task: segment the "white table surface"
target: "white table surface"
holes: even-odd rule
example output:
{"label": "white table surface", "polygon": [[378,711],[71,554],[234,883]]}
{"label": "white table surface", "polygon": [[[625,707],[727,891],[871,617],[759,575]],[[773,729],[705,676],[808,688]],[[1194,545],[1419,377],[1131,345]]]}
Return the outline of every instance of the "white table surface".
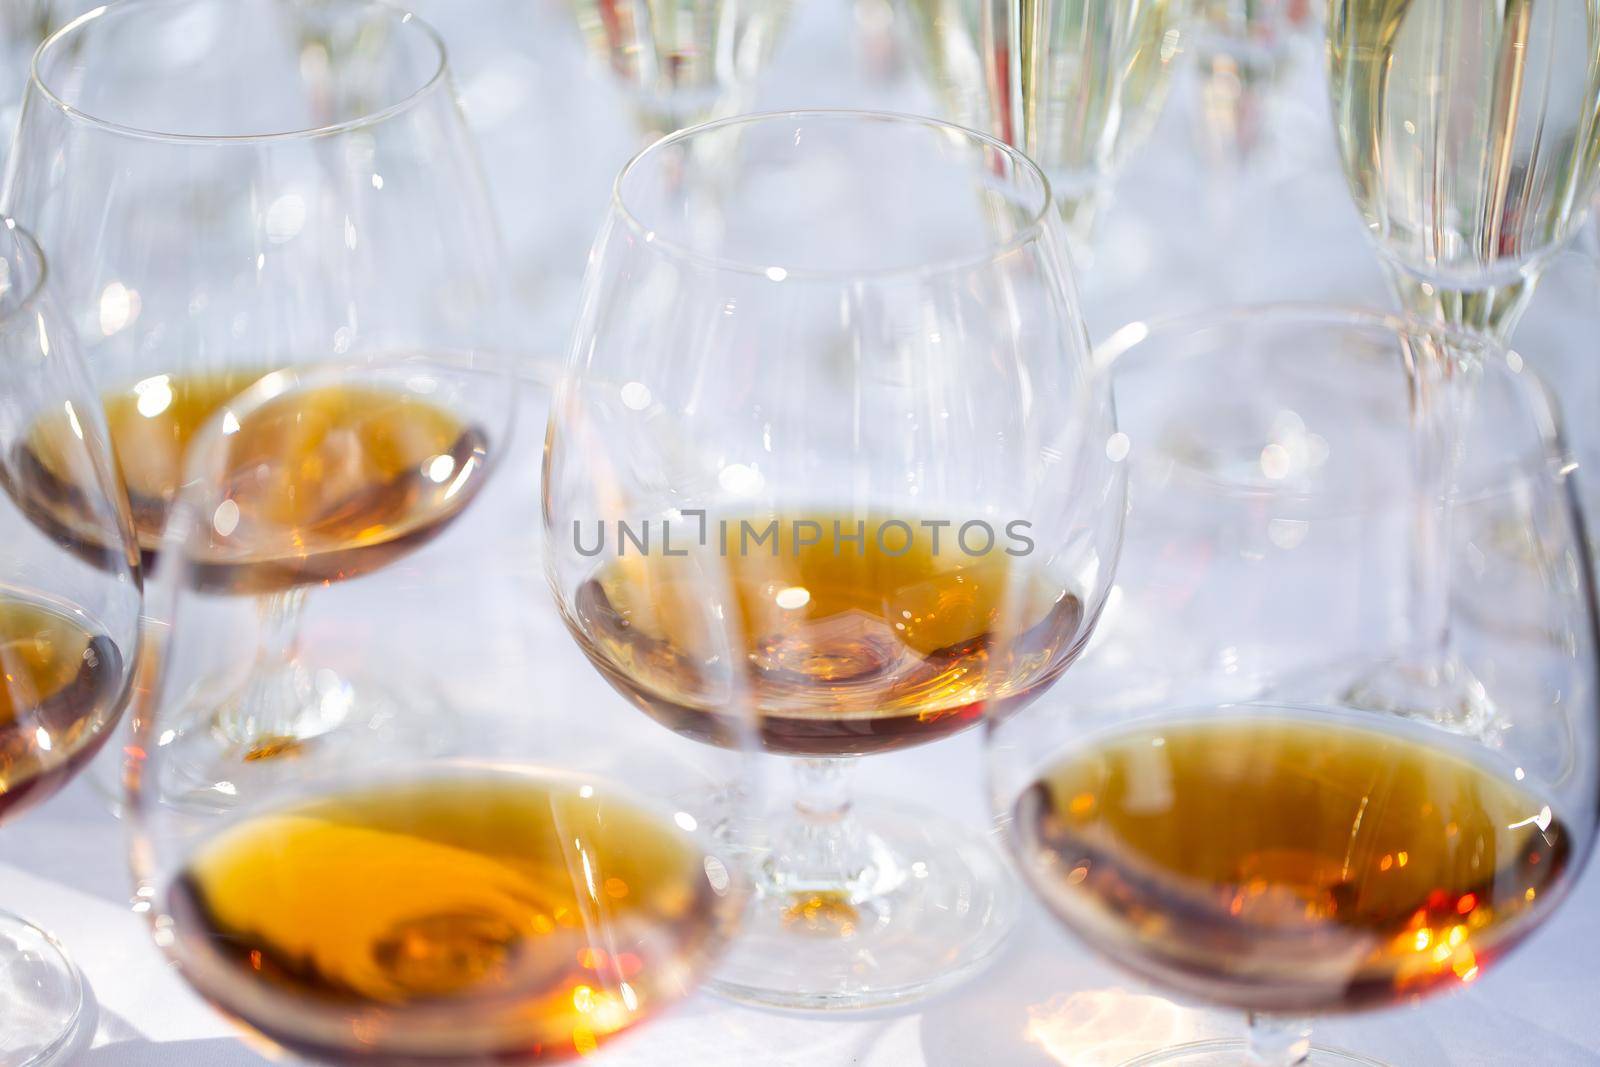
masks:
{"label": "white table surface", "polygon": [[[1091,955],[1029,902],[1007,952],[986,972],[951,994],[893,1013],[828,1018],[761,1012],[702,995],[598,1053],[597,1063],[897,1067],[976,1065],[1108,1065],[1175,1041],[1237,1033],[1242,1022],[1228,1013],[1181,1005]],[[1193,87],[1180,75],[1162,128],[1126,174],[1106,233],[1122,252],[1145,254],[1154,266],[1111,285],[1087,286],[1085,310],[1097,338],[1130,319],[1243,300],[1295,299],[1388,304],[1385,290],[1336,170],[1314,50],[1286,90],[1289,140],[1268,174],[1216,175],[1201,169],[1190,139]],[[470,115],[480,132],[527,310],[521,344],[544,359],[558,359],[589,235],[597,224],[613,174],[633,145],[614,90],[587,65],[567,20],[533,0],[419,0],[418,10],[445,29]],[[172,973],[129,908],[123,830],[86,779],[0,832],[0,904],[46,927],[69,947],[93,987],[97,1017],[71,1062],[100,1067],[227,1067],[268,1062]],[[1471,989],[1424,1005],[1321,1023],[1318,1037],[1400,1065],[1600,1064],[1600,880],[1591,869],[1558,916]],[[873,0],[803,0],[760,93],[762,107],[861,105],[927,111],[930,97],[884,31],[889,9]],[[1579,452],[1597,451],[1595,357],[1600,349],[1600,268],[1576,252],[1558,261],[1515,340],[1527,359],[1561,387]],[[923,804],[977,827],[986,826],[977,733],[865,763],[861,787]],[[573,676],[560,683],[595,699],[614,699],[574,661]],[[535,469],[539,432],[524,426],[517,461]],[[528,533],[535,513],[530,476],[526,514],[508,526],[508,537]]]}

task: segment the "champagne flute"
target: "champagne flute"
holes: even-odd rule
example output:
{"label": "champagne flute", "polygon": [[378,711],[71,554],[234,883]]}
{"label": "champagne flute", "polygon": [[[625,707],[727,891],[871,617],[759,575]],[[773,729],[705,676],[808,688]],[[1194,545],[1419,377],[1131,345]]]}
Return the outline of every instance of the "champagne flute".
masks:
{"label": "champagne flute", "polygon": [[[750,750],[731,719],[718,749],[665,738],[597,683],[560,631],[555,611],[529,610],[548,600],[523,475],[537,460],[535,438],[432,543],[406,559],[325,591],[307,619],[329,671],[345,677],[380,669],[420,709],[450,703],[463,725],[444,749],[402,752],[356,739],[309,749],[296,758],[243,763],[208,787],[231,802],[198,803],[189,759],[174,754],[197,711],[229,691],[217,679],[242,672],[255,644],[248,602],[208,595],[218,552],[279,539],[268,530],[281,516],[240,501],[236,469],[262,459],[243,437],[250,427],[308,407],[329,388],[398,391],[430,405],[505,388],[504,377],[457,362],[412,358],[282,370],[228,403],[198,436],[150,584],[150,627],[162,667],[140,700],[130,813],[139,908],[150,916],[154,938],[196,990],[229,1015],[288,1050],[321,1062],[405,1064],[545,1062],[590,1054],[693,991],[734,930],[746,894],[732,855]],[[318,678],[326,700],[344,699],[336,678]]]}
{"label": "champagne flute", "polygon": [[[1049,698],[1018,714],[990,716],[986,735],[992,796],[1024,876],[1056,916],[1096,949],[1163,987],[1251,1013],[1250,1043],[1212,1042],[1154,1053],[1137,1064],[1370,1064],[1359,1056],[1309,1047],[1309,1016],[1390,1006],[1475,982],[1549,916],[1586,862],[1600,812],[1600,729],[1594,576],[1554,404],[1514,352],[1417,321],[1327,307],[1246,308],[1124,329],[1096,354],[1113,387],[1128,448],[1128,519],[1116,589],[1095,643]],[[1515,522],[1540,564],[1523,568],[1474,550],[1478,523],[1453,524],[1449,589],[1487,623],[1460,626],[1458,652],[1503,711],[1502,728],[1487,736],[1343,701],[1340,684],[1353,668],[1407,654],[1407,538],[1420,493],[1434,510],[1446,506],[1411,466],[1387,462],[1412,436],[1417,377],[1429,379],[1460,462],[1446,490],[1461,515]],[[1538,622],[1516,631],[1495,624],[1500,611]]]}
{"label": "champagne flute", "polygon": [[1600,19],[1588,0],[1329,0],[1327,35],[1329,74],[1336,128],[1350,191],[1381,253],[1403,307],[1421,316],[1507,340],[1526,305],[1545,261],[1572,237],[1586,217],[1600,173]]}
{"label": "champagne flute", "polygon": [[[60,412],[74,430],[60,451],[67,487],[84,514],[95,516],[104,534],[93,552],[34,524],[16,505],[0,504],[0,535],[6,547],[0,570],[0,821],[9,821],[51,796],[106,743],[130,695],[139,654],[138,623],[142,600],[138,558],[124,494],[116,479],[105,427],[70,324],[51,292],[46,263],[32,237],[8,219],[0,227],[0,425],[0,482],[9,485],[18,477],[16,444],[45,412]],[[17,1066],[49,1063],[75,1040],[87,994],[80,974],[50,935],[8,913],[0,912],[0,1002],[7,1025],[0,1027],[0,1061]]]}
{"label": "champagne flute", "polygon": [[1130,153],[1146,138],[1159,116],[1183,37],[1185,0],[1021,0],[912,0],[910,7],[925,64],[951,120],[993,135],[1025,152],[1048,172],[1057,204],[1067,222],[1075,255],[1086,263],[1092,259],[1097,220],[1103,213],[1116,175]]}
{"label": "champagne flute", "polygon": [[[100,7],[52,35],[37,54],[3,196],[60,264],[56,275],[65,312],[78,324],[95,384],[101,393],[145,562],[153,561],[187,448],[199,427],[231,397],[280,367],[416,353],[484,351],[499,338],[503,278],[495,229],[439,40],[430,27],[395,7],[364,0],[156,0]],[[470,497],[510,420],[508,396],[483,395],[476,410],[446,411],[380,394],[331,392],[313,399],[305,430],[256,441],[284,471],[297,450],[330,463],[303,469],[277,489],[303,493],[285,542],[208,572],[211,592],[254,595],[264,625],[257,669],[216,712],[217,751],[196,751],[196,777],[214,781],[208,765],[283,755],[337,728],[402,748],[427,742],[438,726],[425,715],[399,715],[397,697],[377,678],[350,679],[352,699],[334,710],[318,697],[316,652],[297,641],[308,590],[372,568],[438,531]],[[30,434],[22,492],[42,525],[93,546],[100,527],[55,487],[63,420],[53,415]],[[469,480],[452,497],[416,491],[435,455]],[[323,446],[340,438],[347,450],[334,457]]]}
{"label": "champagne flute", "polygon": [[738,112],[747,92],[767,60],[787,17],[788,0],[647,0],[621,5],[611,0],[572,0],[579,28],[592,56],[605,64],[629,98],[640,134],[646,142],[713,116]]}
{"label": "champagne flute", "polygon": [[[701,678],[703,665],[720,662],[697,627],[699,583],[680,581],[684,550],[706,547],[726,571],[733,607],[721,616],[767,753],[788,758],[796,779],[792,810],[776,816],[757,860],[759,905],[714,985],[737,999],[798,1008],[864,1007],[907,1000],[951,985],[991,958],[1012,916],[1006,879],[986,841],[924,810],[854,798],[849,776],[858,758],[924,745],[977,724],[990,703],[1022,704],[1064,671],[1090,634],[1109,584],[1121,511],[1116,463],[1074,443],[1076,436],[1109,437],[1111,412],[1088,388],[1086,341],[1045,176],[1025,156],[995,140],[939,121],[869,112],[815,111],[741,117],[686,130],[647,149],[622,172],[594,254],[567,374],[552,407],[545,482],[550,577],[568,626],[603,676],[670,731],[717,744],[724,717],[741,711]],[[1029,615],[1015,627],[1000,626],[998,607],[1012,584],[1028,590]]]}
{"label": "champagne flute", "polygon": [[[1507,3],[1370,0],[1330,0],[1327,30],[1329,73],[1335,120],[1347,181],[1404,308],[1422,317],[1507,340],[1532,294],[1544,264],[1581,226],[1600,175],[1600,24],[1592,4],[1576,0]],[[1418,561],[1412,599],[1418,650],[1412,657],[1357,683],[1354,698],[1423,715],[1433,708],[1461,721],[1490,724],[1498,712],[1454,651],[1444,568],[1448,517],[1421,513],[1411,538]],[[1425,450],[1412,459],[1435,483],[1448,481],[1451,457]]]}

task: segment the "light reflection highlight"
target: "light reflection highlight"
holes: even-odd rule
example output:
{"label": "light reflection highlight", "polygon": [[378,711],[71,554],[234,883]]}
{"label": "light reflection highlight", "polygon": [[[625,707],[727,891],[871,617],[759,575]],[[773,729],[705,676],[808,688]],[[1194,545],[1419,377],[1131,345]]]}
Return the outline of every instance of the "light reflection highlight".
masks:
{"label": "light reflection highlight", "polygon": [[1112,1067],[1143,1053],[1200,1038],[1203,1034],[1201,1014],[1157,996],[1132,992],[1122,988],[1083,991],[1057,996],[1042,1005],[1030,1006],[1023,1038],[1065,1067]]}

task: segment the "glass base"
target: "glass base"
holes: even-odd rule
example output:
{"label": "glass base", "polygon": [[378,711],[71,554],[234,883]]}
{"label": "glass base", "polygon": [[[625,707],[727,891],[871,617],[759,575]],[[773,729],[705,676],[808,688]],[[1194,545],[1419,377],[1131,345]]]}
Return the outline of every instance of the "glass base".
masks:
{"label": "glass base", "polygon": [[154,741],[163,751],[160,792],[163,802],[194,809],[219,811],[232,810],[269,791],[281,789],[285,778],[312,779],[357,764],[364,768],[424,758],[443,751],[454,736],[454,721],[443,698],[423,685],[384,684],[370,677],[351,677],[296,661],[291,672],[305,684],[286,685],[281,678],[266,686],[256,677],[225,693],[201,682],[187,697],[184,709],[170,720],[184,725],[162,732]]}
{"label": "glass base", "polygon": [[871,799],[853,805],[849,817],[858,827],[872,864],[865,877],[843,890],[815,890],[786,886],[771,874],[758,878],[757,898],[734,946],[710,981],[711,989],[731,999],[762,1006],[801,1010],[861,1010],[905,1003],[953,988],[993,960],[1015,920],[1015,903],[1004,861],[985,836],[923,811],[904,809]]}
{"label": "glass base", "polygon": [[[1252,1067],[1257,1061],[1250,1059],[1248,1043],[1238,1039],[1221,1039],[1190,1043],[1148,1054],[1126,1062],[1122,1067]],[[1306,1057],[1298,1061],[1297,1067],[1385,1067],[1381,1062],[1346,1051],[1313,1046]]]}
{"label": "glass base", "polygon": [[85,1015],[86,991],[80,972],[50,935],[15,916],[0,911],[0,1066],[27,1067],[63,1062],[71,1052]]}

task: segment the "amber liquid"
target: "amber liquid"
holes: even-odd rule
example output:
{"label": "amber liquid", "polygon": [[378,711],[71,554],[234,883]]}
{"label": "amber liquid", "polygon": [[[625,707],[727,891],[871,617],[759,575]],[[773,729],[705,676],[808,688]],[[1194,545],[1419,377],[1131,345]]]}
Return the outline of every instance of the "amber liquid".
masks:
{"label": "amber liquid", "polygon": [[1246,718],[1217,718],[1141,728],[1103,740],[1063,759],[1022,795],[1015,808],[1015,834],[1025,871],[1048,903],[1108,955],[1168,986],[1251,1010],[1318,1012],[1371,1007],[1474,981],[1485,967],[1528,932],[1565,877],[1573,843],[1566,827],[1509,770],[1502,775],[1429,741],[1349,724],[1329,716]]}
{"label": "amber liquid", "polygon": [[116,645],[87,620],[63,608],[0,589],[0,820],[50,797],[101,746],[121,710],[126,681],[123,658]]}
{"label": "amber liquid", "polygon": [[573,776],[476,766],[443,777],[337,795],[244,820],[199,848],[167,899],[175,936],[171,950],[193,984],[213,1002],[288,1048],[319,1058],[396,1063],[541,1061],[586,1053],[692,990],[726,939],[737,910],[724,867],[673,819]]}
{"label": "amber liquid", "polygon": [[[393,388],[339,385],[293,390],[259,407],[225,437],[225,503],[211,518],[207,537],[193,545],[196,586],[209,591],[262,593],[351,577],[377,568],[437,533],[473,497],[485,472],[485,436],[442,408]],[[103,398],[118,468],[128,490],[137,539],[147,566],[161,543],[168,513],[181,485],[187,446],[202,427],[260,373],[243,371],[190,376],[158,376]],[[71,421],[55,415],[39,422],[21,447],[9,490],[38,524],[92,556],[104,551],[103,517],[85,506],[86,473],[75,469]]]}
{"label": "amber liquid", "polygon": [[[855,516],[810,513],[780,517],[776,555],[764,546],[741,552],[738,532],[732,535],[728,554],[716,556],[737,605],[738,617],[730,639],[745,664],[743,698],[754,702],[765,749],[780,754],[828,757],[879,753],[935,740],[974,725],[995,702],[1021,703],[1056,679],[1086,638],[1081,602],[996,544],[981,555],[968,555],[953,543],[955,526],[947,529],[936,553],[930,536],[916,537],[901,555],[902,540],[890,538],[886,552],[873,535],[879,520],[868,517],[864,547],[832,540],[833,522],[851,533],[859,520]],[[732,727],[722,711],[729,697],[706,666],[715,658],[717,641],[707,632],[705,560],[659,554],[610,558],[576,591],[570,623],[587,654],[618,689],[678,733],[708,742],[730,744]],[[794,525],[814,521],[827,533],[819,543],[794,549]],[[748,520],[760,530],[772,519]]]}

